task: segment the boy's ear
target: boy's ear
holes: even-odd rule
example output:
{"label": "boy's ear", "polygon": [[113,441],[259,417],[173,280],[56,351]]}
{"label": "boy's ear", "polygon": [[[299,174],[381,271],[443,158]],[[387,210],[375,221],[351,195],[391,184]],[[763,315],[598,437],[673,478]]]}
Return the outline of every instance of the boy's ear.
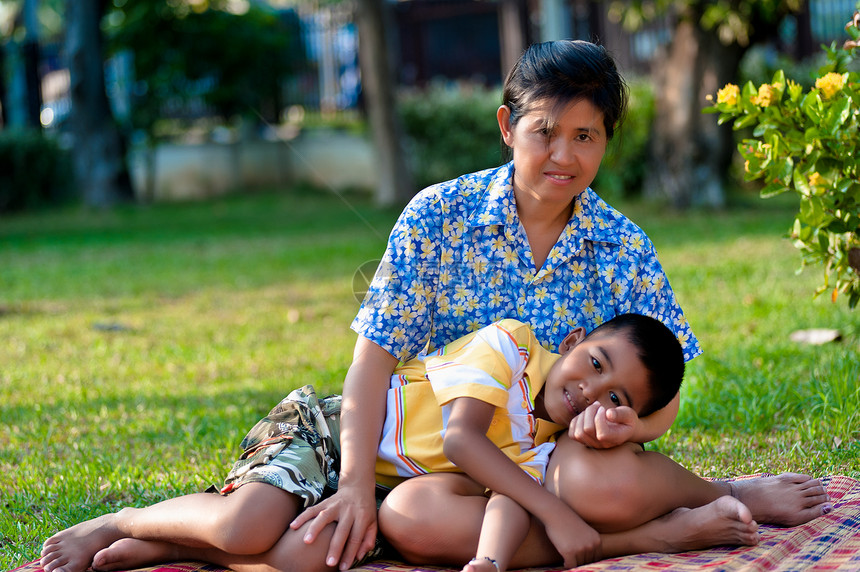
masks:
{"label": "boy's ear", "polygon": [[583,327],[577,327],[568,334],[561,343],[559,347],[559,351],[562,355],[568,352],[585,339],[587,332]]}

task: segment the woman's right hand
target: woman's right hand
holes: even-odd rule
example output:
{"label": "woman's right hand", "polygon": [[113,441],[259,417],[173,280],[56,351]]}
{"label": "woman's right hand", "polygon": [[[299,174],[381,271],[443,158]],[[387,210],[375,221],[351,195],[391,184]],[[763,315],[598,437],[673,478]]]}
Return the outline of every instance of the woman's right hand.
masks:
{"label": "woman's right hand", "polygon": [[363,492],[356,487],[342,486],[335,494],[315,505],[308,508],[299,514],[290,525],[291,529],[297,530],[308,523],[303,539],[306,544],[310,544],[317,540],[320,533],[331,523],[335,523],[335,529],[332,535],[326,557],[326,565],[332,567],[338,566],[339,570],[347,570],[358,559],[363,557],[374,547],[377,530],[377,509],[375,496],[372,490]]}

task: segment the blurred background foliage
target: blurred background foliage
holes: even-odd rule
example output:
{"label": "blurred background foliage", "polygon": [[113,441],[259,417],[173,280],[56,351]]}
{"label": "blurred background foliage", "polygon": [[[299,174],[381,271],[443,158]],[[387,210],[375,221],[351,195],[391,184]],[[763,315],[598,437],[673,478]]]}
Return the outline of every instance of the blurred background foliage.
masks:
{"label": "blurred background foliage", "polygon": [[104,18],[104,28],[109,40],[109,55],[132,54],[134,84],[132,88],[131,125],[150,134],[158,121],[165,117],[165,111],[202,99],[202,103],[211,107],[210,112],[227,122],[238,116],[275,123],[280,121],[280,111],[285,105],[280,87],[287,78],[302,66],[305,55],[296,18],[290,12],[277,13],[255,3],[240,15],[229,10],[230,1],[210,1],[204,9],[188,4],[158,0],[116,1]]}
{"label": "blurred background foliage", "polygon": [[411,90],[402,95],[400,111],[407,138],[407,156],[411,158],[416,187],[421,188],[465,174],[498,165],[502,162],[500,136],[495,114],[501,102],[501,91],[472,84],[458,85],[435,84],[426,90]]}
{"label": "blurred background foliage", "polygon": [[42,208],[69,202],[73,197],[73,186],[71,182],[71,164],[68,150],[62,148],[56,140],[33,131],[2,130],[0,134],[0,212]]}
{"label": "blurred background foliage", "polygon": [[[470,2],[353,0],[0,0],[0,109],[5,130],[11,129],[20,106],[13,78],[35,44],[43,87],[43,131],[60,142],[58,150],[46,145],[44,152],[81,154],[94,145],[70,142],[71,107],[49,82],[76,56],[70,52],[70,6],[92,6],[102,33],[105,83],[111,115],[126,155],[137,145],[194,137],[235,140],[269,131],[308,129],[311,124],[340,130],[345,124],[367,137],[365,97],[361,79],[374,71],[359,62],[356,15],[368,6],[382,4],[395,14],[385,25],[409,162],[416,182],[403,199],[426,185],[470,171],[497,165],[501,157],[495,117],[505,49],[555,37],[597,38],[615,54],[632,88],[632,107],[625,127],[610,149],[594,188],[608,198],[644,195],[679,207],[724,205],[731,190],[746,187],[739,172],[727,177],[734,156],[732,135],[700,113],[706,95],[728,81],[766,81],[778,68],[802,82],[817,67],[818,41],[835,37],[853,8],[853,0],[730,0],[715,3],[698,0],[563,0]],[[29,186],[6,193],[35,194],[45,197],[68,195]],[[507,28],[502,14],[505,5],[517,5],[519,20]],[[22,208],[45,201],[5,200],[0,209]],[[695,51],[701,55],[692,59],[678,56]],[[671,72],[691,79],[677,82]],[[684,127],[673,132],[672,121]]]}

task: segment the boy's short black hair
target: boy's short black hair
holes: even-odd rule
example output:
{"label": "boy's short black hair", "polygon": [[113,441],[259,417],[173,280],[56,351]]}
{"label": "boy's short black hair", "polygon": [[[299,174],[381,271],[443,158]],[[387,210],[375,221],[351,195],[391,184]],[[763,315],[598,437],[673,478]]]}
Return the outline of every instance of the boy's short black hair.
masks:
{"label": "boy's short black hair", "polygon": [[679,341],[673,332],[659,320],[645,315],[628,313],[621,314],[602,324],[589,333],[590,337],[622,332],[626,334],[628,339],[638,350],[638,356],[648,372],[648,381],[652,394],[650,399],[639,413],[642,418],[666,406],[679,391],[684,375],[685,364],[683,350]]}

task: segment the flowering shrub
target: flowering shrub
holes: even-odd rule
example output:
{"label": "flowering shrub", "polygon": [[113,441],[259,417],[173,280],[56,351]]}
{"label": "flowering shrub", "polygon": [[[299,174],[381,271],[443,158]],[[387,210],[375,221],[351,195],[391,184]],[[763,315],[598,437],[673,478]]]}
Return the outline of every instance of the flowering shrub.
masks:
{"label": "flowering shrub", "polygon": [[860,299],[860,173],[858,153],[860,149],[860,86],[857,72],[844,71],[859,51],[860,27],[860,1],[858,10],[846,27],[851,39],[838,49],[835,44],[827,48],[828,64],[821,69],[814,87],[805,93],[802,86],[785,77],[784,71],[778,71],[771,82],[757,87],[750,82],[741,87],[730,83],[718,91],[715,103],[704,112],[720,113],[719,123],[732,122],[735,129],[753,127],[752,138],[743,140],[738,149],[745,160],[745,179],[763,179],[762,197],[769,197],[791,190],[801,195],[800,207],[790,235],[803,254],[804,263],[824,264],[824,283],[816,292],[830,291],[834,302],[840,293],[846,294],[852,309]]}

